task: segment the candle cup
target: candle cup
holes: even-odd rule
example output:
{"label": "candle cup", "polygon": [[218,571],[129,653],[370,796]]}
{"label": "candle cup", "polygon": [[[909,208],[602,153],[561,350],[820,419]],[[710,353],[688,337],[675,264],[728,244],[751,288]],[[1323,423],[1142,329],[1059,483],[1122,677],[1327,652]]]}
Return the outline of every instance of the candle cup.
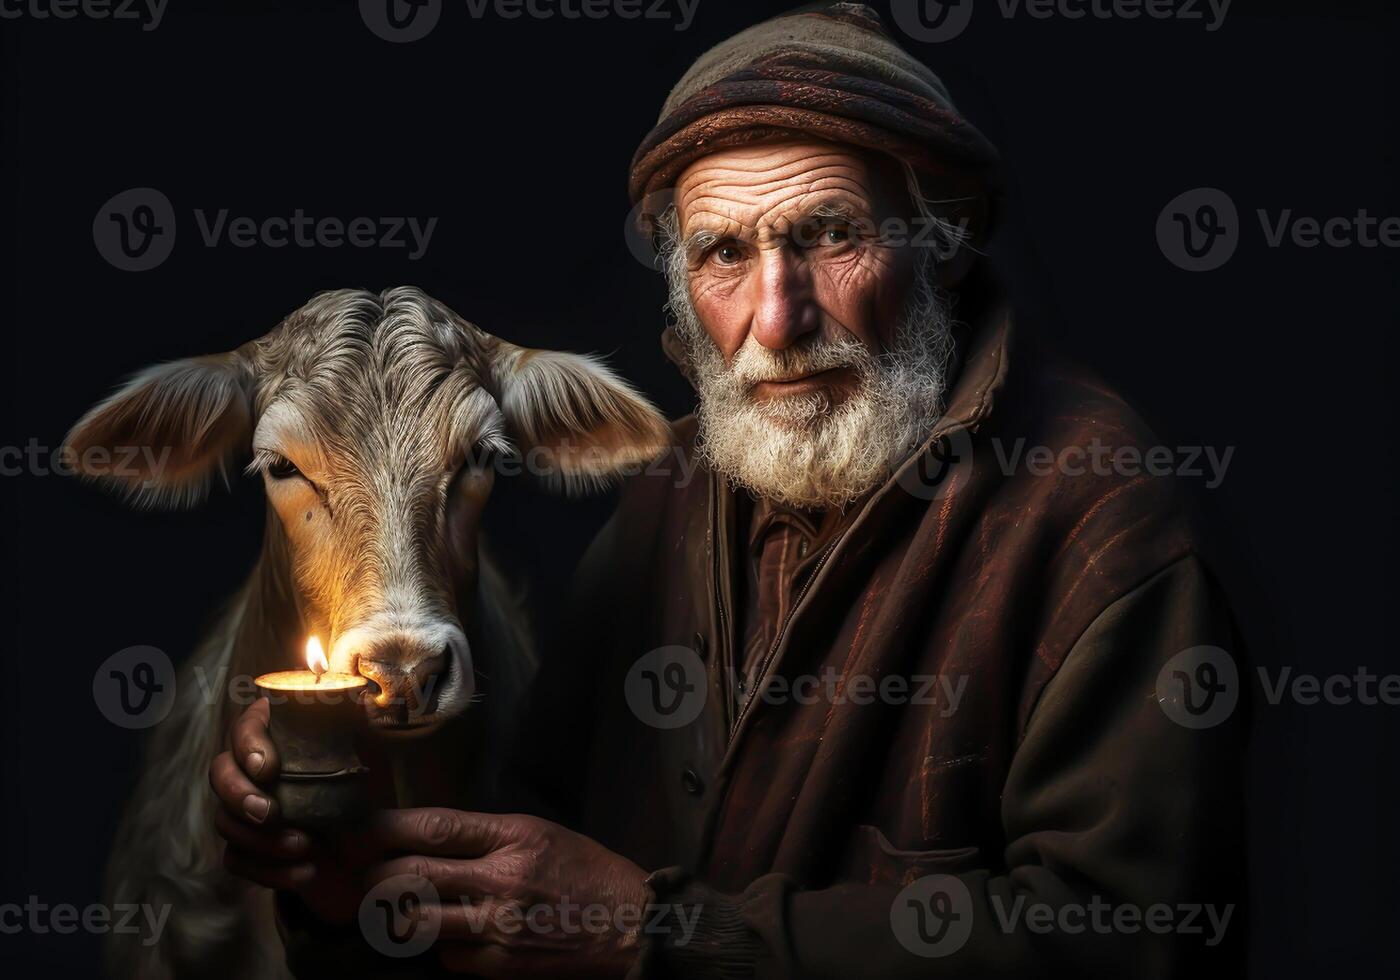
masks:
{"label": "candle cup", "polygon": [[345,674],[325,674],[318,679],[310,671],[289,671],[259,676],[255,681],[260,694],[270,698],[269,734],[278,751],[282,768],[272,794],[287,824],[313,830],[324,830],[359,821],[368,811],[367,767],[362,766],[354,750],[353,737],[361,696],[368,684],[364,678]]}

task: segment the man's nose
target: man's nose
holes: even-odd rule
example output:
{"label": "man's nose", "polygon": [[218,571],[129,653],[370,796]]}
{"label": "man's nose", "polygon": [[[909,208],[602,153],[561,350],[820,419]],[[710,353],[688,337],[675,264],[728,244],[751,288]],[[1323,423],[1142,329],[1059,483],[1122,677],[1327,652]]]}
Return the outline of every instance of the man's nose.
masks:
{"label": "man's nose", "polygon": [[820,312],[814,300],[811,271],[791,249],[784,247],[763,248],[759,256],[759,272],[755,286],[756,294],[751,334],[758,343],[769,349],[780,350],[788,348],[806,334],[820,327]]}
{"label": "man's nose", "polygon": [[393,717],[401,721],[414,719],[430,712],[450,661],[451,645],[431,645],[412,636],[390,636],[376,643],[358,658],[358,671],[379,688],[372,692],[372,713]]}

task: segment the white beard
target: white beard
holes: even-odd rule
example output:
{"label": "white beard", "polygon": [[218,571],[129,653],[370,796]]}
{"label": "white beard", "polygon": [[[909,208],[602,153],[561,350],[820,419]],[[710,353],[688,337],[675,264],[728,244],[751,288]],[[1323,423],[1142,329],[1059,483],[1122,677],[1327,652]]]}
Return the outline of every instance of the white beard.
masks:
{"label": "white beard", "polygon": [[[950,304],[930,285],[931,261],[920,272],[888,349],[878,355],[841,327],[828,327],[784,351],[764,349],[750,336],[728,364],[699,321],[682,274],[672,285],[670,308],[693,370],[700,400],[698,452],[713,469],[758,496],[793,507],[819,509],[843,506],[881,484],[922,442],[940,416],[952,346]],[[835,407],[823,393],[756,401],[749,392],[758,381],[846,366],[858,377],[855,390]]]}

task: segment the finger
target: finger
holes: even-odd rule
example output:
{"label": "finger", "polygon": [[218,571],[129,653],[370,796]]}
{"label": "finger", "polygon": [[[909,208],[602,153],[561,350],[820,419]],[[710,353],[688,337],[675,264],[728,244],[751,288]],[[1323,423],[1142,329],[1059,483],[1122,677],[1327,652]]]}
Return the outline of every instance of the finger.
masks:
{"label": "finger", "polygon": [[478,857],[496,849],[508,838],[512,817],[439,808],[422,808],[378,811],[371,819],[371,830],[378,842],[388,850],[397,850],[416,854],[455,857]]}
{"label": "finger", "polygon": [[236,762],[231,752],[225,752],[216,757],[210,766],[209,779],[215,794],[226,811],[237,818],[247,821],[254,825],[263,825],[275,821],[277,808],[275,802],[265,793],[252,783]]}
{"label": "finger", "polygon": [[414,855],[379,863],[366,870],[366,888],[372,888],[385,880],[399,876],[408,875],[429,881],[442,899],[465,898],[475,899],[489,898],[503,893],[502,881],[486,861],[445,859],[437,857]]}
{"label": "finger", "polygon": [[215,813],[215,828],[227,843],[247,855],[271,862],[294,862],[305,861],[311,856],[311,840],[304,831],[283,829],[275,830],[251,826],[221,809]]}
{"label": "finger", "polygon": [[259,783],[267,783],[276,779],[280,769],[280,759],[268,732],[270,713],[270,703],[266,697],[257,700],[237,718],[231,731],[230,740],[231,748],[239,765],[248,776]]}
{"label": "finger", "polygon": [[230,846],[225,849],[224,866],[231,874],[262,886],[278,890],[296,890],[306,885],[315,877],[316,869],[310,863],[294,864],[267,862]]}
{"label": "finger", "polygon": [[510,940],[512,936],[525,930],[518,914],[512,921],[509,908],[492,901],[472,904],[463,902],[437,903],[426,903],[420,906],[418,914],[423,927],[429,929],[438,941],[446,940],[469,943],[475,945],[500,945]]}

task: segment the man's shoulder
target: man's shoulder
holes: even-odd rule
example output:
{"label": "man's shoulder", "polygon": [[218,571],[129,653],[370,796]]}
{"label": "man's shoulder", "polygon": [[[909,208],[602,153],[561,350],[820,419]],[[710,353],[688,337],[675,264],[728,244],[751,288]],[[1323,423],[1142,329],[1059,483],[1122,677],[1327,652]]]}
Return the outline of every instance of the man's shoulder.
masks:
{"label": "man's shoulder", "polygon": [[1054,503],[1070,512],[1106,495],[1123,496],[1140,506],[1176,513],[1185,507],[1184,479],[1204,469],[1203,452],[1162,440],[1124,394],[1087,367],[1059,357],[1048,357],[1022,367],[1018,383],[1007,391],[1003,411],[993,413],[982,432],[1003,477],[1038,494],[1052,487]]}
{"label": "man's shoulder", "polygon": [[1057,355],[1043,355],[1036,363],[1021,365],[1018,383],[1008,394],[1007,412],[1003,414],[1000,428],[1018,432],[1051,448],[1069,448],[1096,440],[1115,446],[1129,446],[1146,449],[1159,443],[1155,433],[1131,402],[1109,382],[1083,364]]}

